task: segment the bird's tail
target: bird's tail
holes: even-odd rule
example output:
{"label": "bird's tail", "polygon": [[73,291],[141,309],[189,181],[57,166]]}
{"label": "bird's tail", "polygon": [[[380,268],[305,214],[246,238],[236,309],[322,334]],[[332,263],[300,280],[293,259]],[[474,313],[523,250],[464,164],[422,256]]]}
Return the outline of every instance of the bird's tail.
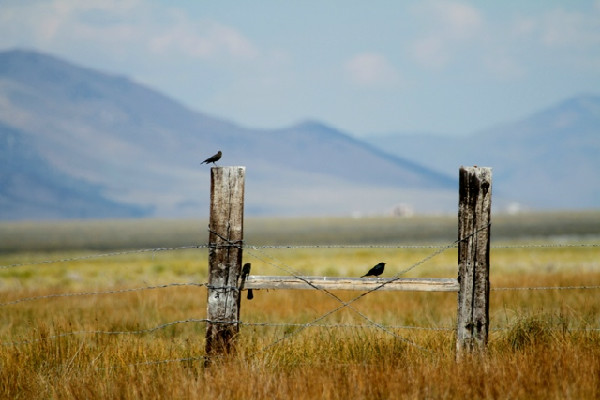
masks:
{"label": "bird's tail", "polygon": [[368,274],[361,276],[361,278],[369,276]]}

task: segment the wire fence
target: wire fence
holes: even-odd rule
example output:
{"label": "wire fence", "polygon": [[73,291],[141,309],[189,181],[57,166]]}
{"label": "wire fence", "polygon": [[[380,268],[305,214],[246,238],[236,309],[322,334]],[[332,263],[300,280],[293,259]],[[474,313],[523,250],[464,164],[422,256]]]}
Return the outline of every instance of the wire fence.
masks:
{"label": "wire fence", "polygon": [[[242,243],[236,244],[245,250],[245,255],[275,268],[306,283],[314,289],[322,292],[340,304],[307,323],[267,322],[251,322],[239,321],[233,322],[241,327],[259,327],[296,328],[254,352],[249,357],[265,352],[308,328],[329,329],[377,329],[422,351],[429,354],[432,351],[397,333],[404,330],[421,331],[453,332],[456,328],[451,326],[431,327],[404,325],[389,325],[376,322],[353,306],[355,302],[379,289],[448,250],[456,248],[460,239],[445,245],[383,245],[375,244],[353,245],[338,244],[324,245],[253,245]],[[408,249],[431,250],[431,253],[397,273],[394,277],[378,286],[346,301],[331,291],[314,285],[291,266],[270,254],[268,250],[277,249],[383,249]],[[19,340],[0,340],[3,346],[18,346],[48,340],[53,340],[71,336],[102,335],[147,335],[175,326],[189,324],[223,323],[232,324],[232,322],[214,321],[189,318],[163,323],[152,327],[134,330],[113,331],[109,330],[85,330],[66,332],[33,339]],[[111,295],[158,290],[177,287],[187,287],[210,288],[208,282],[174,282],[157,285],[111,290],[56,293],[18,298],[0,303],[0,308],[15,306],[23,303],[62,298]],[[144,253],[152,253],[196,249],[209,249],[209,243],[189,246],[146,248],[36,261],[0,265],[0,271],[24,267],[66,263]],[[567,286],[501,287],[490,287],[491,291],[501,292],[512,291],[530,291],[599,290],[600,285],[571,285]],[[565,248],[600,248],[600,243],[552,243],[550,244],[523,244],[491,246],[492,249]],[[359,317],[365,323],[324,323],[325,318],[346,307]],[[133,365],[146,365],[199,360],[203,360],[205,356],[200,356],[145,362]],[[571,330],[600,331],[596,326]],[[507,328],[497,327],[489,330],[501,331]],[[236,287],[227,287],[231,290],[240,290]]]}

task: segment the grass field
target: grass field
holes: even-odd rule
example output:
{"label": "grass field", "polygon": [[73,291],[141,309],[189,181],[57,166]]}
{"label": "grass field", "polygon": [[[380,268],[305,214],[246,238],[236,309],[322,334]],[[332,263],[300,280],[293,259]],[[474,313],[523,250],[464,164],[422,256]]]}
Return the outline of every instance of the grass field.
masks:
{"label": "grass field", "polygon": [[[205,323],[195,321],[206,317],[206,289],[188,285],[149,289],[159,284],[207,282],[207,253],[204,248],[131,252],[125,250],[190,246],[206,242],[206,221],[90,221],[0,224],[0,265],[9,267],[0,269],[0,398],[248,398],[302,399],[329,398],[558,398],[600,398],[600,289],[499,290],[505,288],[600,285],[600,213],[547,214],[495,218],[492,228],[491,291],[489,351],[485,356],[455,360],[456,293],[373,292],[352,305],[372,320],[390,327],[394,335],[373,327],[351,310],[344,308],[305,330],[297,325],[312,321],[340,305],[324,293],[311,291],[256,291],[253,301],[242,300],[241,320],[248,324],[241,327],[235,354],[216,360],[210,368],[203,368]],[[246,239],[251,244],[416,244],[447,245],[456,239],[456,218],[424,217],[409,219],[381,219],[247,220]],[[245,249],[244,262],[252,262],[253,275],[288,275],[290,270],[306,275],[359,276],[378,261],[387,261],[385,276],[390,276],[434,254],[440,248],[339,248]],[[452,247],[410,271],[405,277],[455,277],[457,253]],[[22,299],[59,294],[126,290],[126,292]],[[360,292],[338,292],[343,300],[353,299]],[[126,251],[122,254],[94,258],[95,254]]]}

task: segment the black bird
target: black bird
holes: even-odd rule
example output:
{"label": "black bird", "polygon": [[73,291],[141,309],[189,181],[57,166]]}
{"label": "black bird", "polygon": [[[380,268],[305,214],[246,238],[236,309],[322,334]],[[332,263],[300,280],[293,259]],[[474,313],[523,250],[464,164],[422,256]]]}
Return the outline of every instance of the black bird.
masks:
{"label": "black bird", "polygon": [[364,275],[360,278],[364,277],[371,276],[378,276],[382,274],[384,270],[385,263],[381,262],[376,265],[369,270],[366,275]]}
{"label": "black bird", "polygon": [[217,154],[213,155],[213,156],[208,158],[201,163],[201,164],[205,164],[213,163],[216,167],[216,161],[217,161],[221,158],[222,154],[223,153],[219,150]]}
{"label": "black bird", "polygon": [[242,287],[243,289],[243,284],[248,276],[250,272],[251,268],[251,263],[245,263],[242,269]]}
{"label": "black bird", "polygon": [[[246,280],[249,275],[251,268],[251,263],[245,263],[242,269],[242,274],[241,278],[242,282],[240,288],[240,290],[242,290],[244,286]],[[248,289],[247,292],[247,298],[248,300],[252,300],[254,296],[253,297],[253,293],[252,289]]]}

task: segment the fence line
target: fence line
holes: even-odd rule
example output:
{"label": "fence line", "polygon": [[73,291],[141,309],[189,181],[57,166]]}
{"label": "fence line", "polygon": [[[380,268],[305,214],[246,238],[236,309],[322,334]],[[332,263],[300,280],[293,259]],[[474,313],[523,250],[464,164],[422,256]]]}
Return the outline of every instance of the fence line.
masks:
{"label": "fence line", "polygon": [[[140,335],[152,333],[173,326],[191,323],[202,323],[229,324],[229,322],[211,320],[207,319],[198,319],[190,318],[183,320],[179,320],[160,324],[154,327],[150,328],[128,331],[87,330],[66,332],[60,334],[47,336],[35,339],[29,339],[20,341],[2,342],[2,346],[15,346],[29,344],[71,336],[86,335]],[[357,329],[381,329],[377,326],[369,324],[334,323],[326,324],[298,323],[274,322],[249,322],[239,321],[237,324],[241,326],[258,327],[272,327],[279,328],[294,327],[298,328]],[[427,327],[407,325],[387,325],[379,324],[388,329],[407,330],[415,330],[439,332],[446,332],[455,331],[457,327]],[[590,327],[586,328],[567,328],[568,331],[575,332],[600,331],[600,327]],[[491,328],[490,330],[494,332],[500,332],[509,330],[511,328]],[[563,328],[553,328],[559,330],[563,330]]]}
{"label": "fence line", "polygon": [[[252,246],[241,244],[251,257],[280,269],[322,291],[342,304],[310,322],[304,323],[237,322],[243,326],[286,327],[295,327],[300,328],[265,346],[248,356],[252,356],[262,353],[308,328],[374,328],[379,329],[421,350],[431,354],[430,351],[390,330],[413,329],[436,331],[450,331],[456,328],[439,327],[391,326],[379,324],[351,306],[354,302],[363,297],[400,278],[399,277],[447,250],[455,247],[460,240],[444,246],[430,245],[375,245],[279,246]],[[413,264],[396,274],[392,280],[387,281],[375,288],[364,292],[349,301],[344,301],[328,290],[314,286],[300,276],[288,265],[265,253],[262,249],[319,248],[391,248],[438,249],[421,260]],[[223,321],[211,321],[207,319],[187,319],[161,324],[152,328],[130,331],[76,331],[43,338],[16,342],[3,343],[3,345],[12,345],[29,343],[75,335],[93,334],[116,335],[135,335],[151,333],[171,326],[188,323],[223,323]],[[0,304],[0,306],[6,306],[31,301],[61,297],[68,297],[92,295],[116,294],[139,291],[181,286],[207,287],[208,283],[169,283],[167,284],[126,289],[90,292],[62,293],[22,298]],[[188,249],[208,248],[208,244],[189,246],[132,250],[37,262],[26,264],[14,264],[10,266],[0,266],[0,268],[7,268],[19,266],[67,262],[129,254],[168,251]],[[369,324],[323,324],[319,322],[346,306],[365,320]],[[554,290],[581,289],[599,289],[600,285],[589,286],[507,287],[491,288],[492,291]],[[532,247],[541,248],[564,247],[599,247],[600,244],[553,244],[549,245],[534,245],[504,246],[495,248],[527,248]],[[192,357],[180,359],[155,361],[141,364],[158,364],[166,362],[199,360],[205,357]],[[239,290],[235,287],[220,287],[214,289]],[[585,329],[595,331],[600,330],[599,328]],[[480,229],[487,229],[489,225]],[[260,253],[262,257],[255,254]]]}
{"label": "fence line", "polygon": [[[46,264],[73,262],[92,259],[119,256],[140,253],[148,253],[196,249],[206,249],[211,246],[208,244],[201,244],[197,245],[192,245],[173,247],[143,248],[104,253],[58,259],[51,259],[39,261],[17,263],[4,265],[0,265],[0,270],[21,267]],[[381,245],[375,244],[342,244],[320,245],[316,244],[302,245],[262,245],[240,244],[240,248],[253,250],[266,249],[379,249],[446,249],[447,246],[439,244],[420,245],[416,244],[410,244],[406,245],[398,244]],[[554,243],[550,244],[528,244],[506,245],[492,245],[490,249],[515,249],[538,248],[571,248],[600,247],[600,243]]]}
{"label": "fence line", "polygon": [[[447,250],[455,247],[459,240],[445,246],[434,248],[438,250],[401,271],[391,280],[383,283],[374,289],[364,292],[347,302],[342,300],[334,294],[324,289],[312,286],[316,289],[321,290],[337,300],[342,304],[310,322],[304,323],[237,322],[242,326],[285,327],[295,327],[299,328],[294,331],[248,355],[249,359],[274,347],[283,341],[291,338],[307,328],[342,328],[379,329],[407,343],[416,348],[429,354],[433,354],[431,351],[396,333],[390,329],[400,330],[407,329],[434,331],[453,331],[455,327],[430,327],[400,326],[394,325],[388,326],[375,322],[351,306],[353,302],[378,289]],[[3,343],[3,345],[16,345],[25,344],[75,335],[138,335],[152,333],[171,326],[189,323],[223,323],[223,321],[210,321],[206,319],[187,319],[161,324],[152,328],[129,331],[76,331],[43,338],[14,342]],[[169,283],[169,284],[99,292],[87,292],[54,294],[24,298],[0,304],[2,306],[24,302],[50,298],[123,293],[172,287],[183,286],[207,287],[208,283]],[[368,324],[318,324],[321,320],[347,306],[368,322]],[[298,279],[302,279],[291,267],[260,250],[267,247],[254,246],[250,247],[244,246],[255,251],[246,252],[252,257],[285,271]],[[593,286],[537,287],[512,287],[491,288],[492,291],[525,290],[587,289],[599,289],[600,285]],[[151,365],[175,362],[184,362],[205,360],[205,356],[164,360],[160,360],[134,364],[132,365]],[[159,248],[106,254],[102,256],[137,253],[141,252],[175,250],[180,248]],[[269,261],[254,254],[258,252],[273,261]],[[591,328],[582,330],[598,331],[600,328]],[[184,248],[201,248],[198,246],[187,246]],[[496,331],[503,329],[490,329]],[[489,226],[480,229],[488,229]],[[228,289],[238,289],[233,287]]]}
{"label": "fence line", "polygon": [[[157,285],[133,288],[99,291],[74,292],[60,293],[56,293],[45,295],[26,297],[20,298],[2,303],[0,303],[0,307],[4,307],[21,303],[45,299],[68,297],[88,296],[99,295],[120,294],[147,290],[151,290],[175,287],[191,286],[196,287],[208,287],[208,283],[193,283],[195,282],[181,283],[176,282]],[[593,290],[600,289],[600,285],[584,285],[580,286],[551,286],[529,287],[491,287],[490,291],[516,291],[539,290]],[[225,287],[225,289],[235,289],[232,287]],[[303,278],[298,276],[299,279]]]}

